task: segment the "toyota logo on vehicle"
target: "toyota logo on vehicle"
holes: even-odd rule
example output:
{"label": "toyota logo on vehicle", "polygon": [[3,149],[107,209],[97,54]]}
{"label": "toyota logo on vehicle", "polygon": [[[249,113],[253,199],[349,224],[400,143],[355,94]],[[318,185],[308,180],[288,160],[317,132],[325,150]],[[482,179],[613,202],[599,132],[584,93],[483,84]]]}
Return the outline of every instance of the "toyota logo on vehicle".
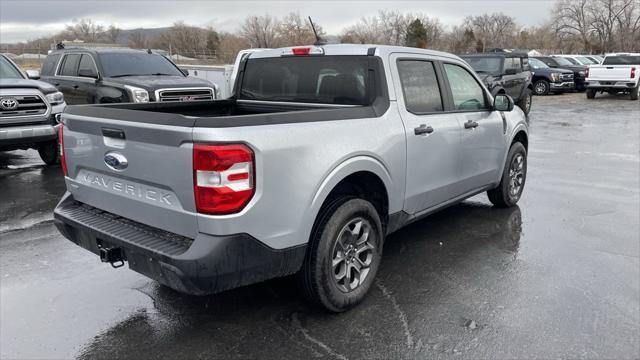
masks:
{"label": "toyota logo on vehicle", "polygon": [[15,110],[18,106],[18,100],[14,98],[1,98],[0,101],[0,108],[2,108],[2,110]]}

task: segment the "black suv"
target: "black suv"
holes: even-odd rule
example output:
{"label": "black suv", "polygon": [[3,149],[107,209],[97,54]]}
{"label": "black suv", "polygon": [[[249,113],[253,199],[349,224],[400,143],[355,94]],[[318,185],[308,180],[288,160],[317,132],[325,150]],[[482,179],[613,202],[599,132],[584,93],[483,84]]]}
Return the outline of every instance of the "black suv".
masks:
{"label": "black suv", "polygon": [[550,67],[540,60],[530,57],[529,62],[533,77],[532,81],[533,85],[533,91],[535,95],[546,95],[550,93],[560,93],[573,91],[575,87],[573,71],[564,69]]}
{"label": "black suv", "polygon": [[529,113],[531,108],[533,87],[531,82],[532,76],[529,70],[528,57],[527,53],[505,52],[493,52],[489,53],[467,54],[461,56],[476,72],[483,80],[488,88],[494,96],[498,94],[504,93],[512,97],[517,105],[522,109],[525,114]]}
{"label": "black suv", "polygon": [[584,84],[586,73],[588,67],[583,65],[577,65],[573,64],[568,60],[564,58],[558,57],[540,56],[536,56],[531,59],[536,59],[541,61],[551,68],[558,68],[567,70],[571,70],[574,74],[575,89],[579,91],[583,91],[587,89]]}
{"label": "black suv", "polygon": [[74,104],[165,101],[202,101],[216,99],[216,86],[205,80],[189,77],[169,59],[162,55],[148,51],[129,49],[99,48],[69,48],[52,51],[46,58],[41,71],[41,79],[56,86],[64,95],[68,105]]}

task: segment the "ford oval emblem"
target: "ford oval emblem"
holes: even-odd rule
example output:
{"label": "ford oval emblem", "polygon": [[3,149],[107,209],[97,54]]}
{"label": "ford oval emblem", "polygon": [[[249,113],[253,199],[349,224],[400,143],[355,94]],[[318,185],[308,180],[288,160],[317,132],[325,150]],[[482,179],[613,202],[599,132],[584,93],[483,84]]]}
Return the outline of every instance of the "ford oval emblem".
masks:
{"label": "ford oval emblem", "polygon": [[107,167],[113,170],[118,171],[122,171],[128,167],[128,161],[125,156],[119,153],[115,152],[110,152],[105,154],[104,161]]}

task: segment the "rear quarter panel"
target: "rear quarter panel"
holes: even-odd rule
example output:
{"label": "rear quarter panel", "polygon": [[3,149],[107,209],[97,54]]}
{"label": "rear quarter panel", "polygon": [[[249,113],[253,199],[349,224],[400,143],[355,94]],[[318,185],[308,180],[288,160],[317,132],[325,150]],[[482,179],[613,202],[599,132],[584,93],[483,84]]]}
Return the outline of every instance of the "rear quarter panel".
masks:
{"label": "rear quarter panel", "polygon": [[398,115],[395,102],[391,103],[385,114],[376,118],[367,118],[225,128],[194,128],[193,137],[195,143],[244,142],[255,151],[256,183],[256,193],[248,205],[238,214],[220,216],[198,215],[199,232],[216,235],[247,233],[272,248],[280,249],[307,243],[314,220],[325,198],[339,181],[356,171],[369,171],[379,176],[386,186],[389,197],[389,213],[402,210],[405,181],[406,153],[404,127]]}

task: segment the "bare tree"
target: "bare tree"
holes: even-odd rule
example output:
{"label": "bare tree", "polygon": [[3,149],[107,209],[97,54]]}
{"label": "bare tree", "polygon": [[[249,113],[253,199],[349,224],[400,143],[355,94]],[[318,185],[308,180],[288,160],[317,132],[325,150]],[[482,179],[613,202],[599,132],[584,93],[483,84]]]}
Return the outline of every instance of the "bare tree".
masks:
{"label": "bare tree", "polygon": [[234,34],[228,33],[221,33],[220,36],[220,41],[218,51],[218,59],[223,63],[233,63],[239,51],[251,47],[247,39],[243,37]]}
{"label": "bare tree", "polygon": [[250,16],[246,18],[240,30],[241,35],[247,39],[251,47],[262,48],[269,48],[278,47],[280,40],[278,36],[278,23],[276,19],[269,15],[265,15],[263,16]]}
{"label": "bare tree", "polygon": [[[292,12],[286,16],[278,23],[276,31],[277,31],[277,37],[279,38],[281,46],[290,46],[308,44],[313,44],[316,40],[315,35],[308,20],[301,17],[299,13]],[[318,24],[314,22],[314,25],[320,37],[324,36],[324,32]]]}
{"label": "bare tree", "polygon": [[477,16],[472,16],[465,18],[464,23],[471,25],[480,51],[485,51],[491,48],[510,48],[513,40],[517,31],[517,26],[514,18],[500,13],[484,14]]}
{"label": "bare tree", "polygon": [[120,35],[121,33],[121,29],[112,24],[107,29],[104,34],[107,40],[112,43],[117,43]]}
{"label": "bare tree", "polygon": [[129,46],[132,48],[142,49],[147,48],[148,44],[148,42],[146,36],[142,30],[141,29],[137,29],[130,32],[129,37]]}
{"label": "bare tree", "polygon": [[87,42],[97,42],[104,33],[104,26],[95,23],[90,19],[74,19],[71,24],[66,25],[65,31],[68,37],[73,37],[73,40],[78,39]]}
{"label": "bare tree", "polygon": [[469,27],[462,25],[457,25],[452,27],[451,31],[443,35],[443,41],[444,45],[443,49],[453,53],[461,54],[468,53],[473,51],[476,40],[473,30]]}

